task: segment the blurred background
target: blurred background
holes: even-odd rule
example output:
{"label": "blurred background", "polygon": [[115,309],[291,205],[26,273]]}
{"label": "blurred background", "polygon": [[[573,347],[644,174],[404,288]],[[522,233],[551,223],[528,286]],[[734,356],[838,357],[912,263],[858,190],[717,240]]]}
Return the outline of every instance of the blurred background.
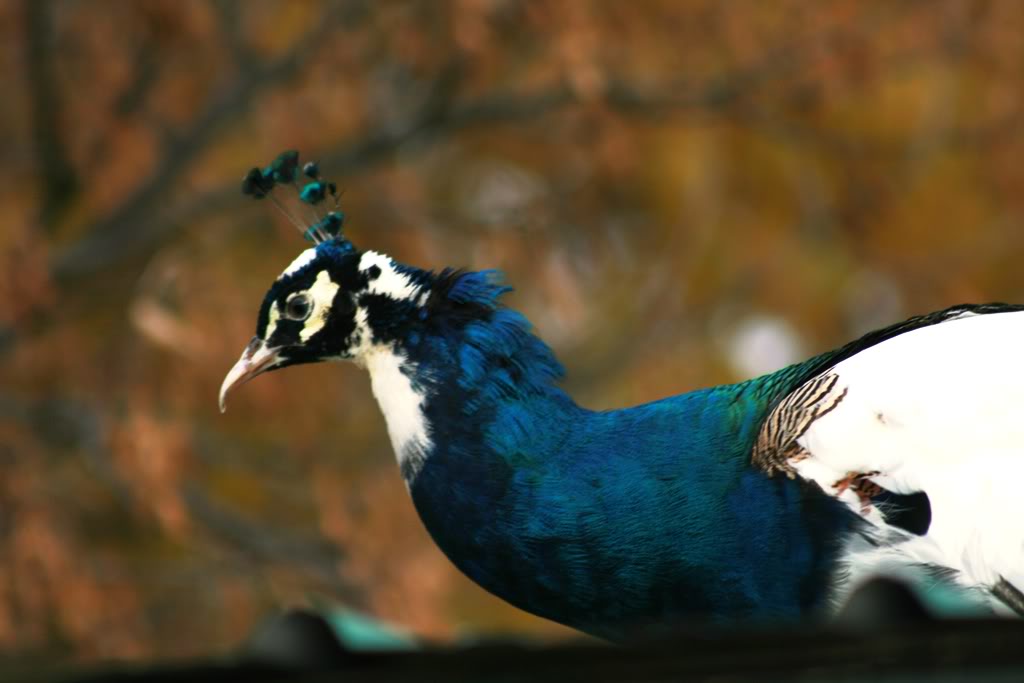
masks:
{"label": "blurred background", "polygon": [[264,617],[286,606],[350,606],[443,642],[493,632],[564,638],[569,631],[509,608],[459,575],[427,538],[408,499],[365,375],[354,366],[302,367],[260,378],[237,393],[226,416],[217,413],[216,389],[252,334],[264,290],[305,244],[270,204],[243,201],[238,184],[245,170],[295,147],[341,185],[351,240],[421,267],[503,268],[517,290],[507,301],[527,314],[569,368],[568,389],[588,408],[617,407],[768,371],[900,318],[966,301],[1024,300],[1024,99],[1024,4],[1017,2],[819,0],[644,2],[472,0],[390,2],[7,0],[0,2],[0,571],[0,654],[28,661],[167,658],[222,652],[238,643]]}

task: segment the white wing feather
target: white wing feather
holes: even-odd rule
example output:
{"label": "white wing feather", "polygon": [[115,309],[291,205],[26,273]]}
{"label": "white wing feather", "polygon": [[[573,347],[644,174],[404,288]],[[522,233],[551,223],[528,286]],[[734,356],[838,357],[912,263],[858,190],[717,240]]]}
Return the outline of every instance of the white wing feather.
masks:
{"label": "white wing feather", "polygon": [[[905,333],[860,352],[833,368],[847,393],[840,406],[815,421],[798,441],[812,456],[794,464],[798,475],[817,482],[827,492],[850,472],[879,472],[871,480],[897,493],[926,492],[932,508],[932,522],[925,537],[914,537],[901,548],[909,560],[937,564],[960,571],[963,584],[990,586],[1002,577],[1019,587],[1024,587],[1024,452],[1024,311],[967,316]],[[839,496],[860,511],[858,497],[849,491]],[[871,509],[867,518],[879,525],[885,525],[877,511]]]}

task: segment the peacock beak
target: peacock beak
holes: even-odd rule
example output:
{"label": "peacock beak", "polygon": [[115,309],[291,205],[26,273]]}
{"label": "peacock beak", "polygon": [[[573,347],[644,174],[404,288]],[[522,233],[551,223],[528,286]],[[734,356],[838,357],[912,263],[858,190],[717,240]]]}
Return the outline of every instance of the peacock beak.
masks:
{"label": "peacock beak", "polygon": [[281,359],[278,347],[268,347],[262,339],[254,336],[238,360],[225,377],[220,389],[219,400],[219,408],[222,413],[226,411],[226,400],[229,393],[235,388],[274,366]]}

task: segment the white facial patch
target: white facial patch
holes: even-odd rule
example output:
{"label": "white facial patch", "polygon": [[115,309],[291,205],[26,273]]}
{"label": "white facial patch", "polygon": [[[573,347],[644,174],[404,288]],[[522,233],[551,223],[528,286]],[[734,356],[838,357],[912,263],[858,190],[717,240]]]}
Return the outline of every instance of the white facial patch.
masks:
{"label": "white facial patch", "polygon": [[324,327],[328,315],[335,296],[340,286],[332,281],[328,272],[324,270],[319,272],[313,284],[307,291],[312,303],[313,310],[300,333],[300,338],[304,343]]}
{"label": "white facial patch", "polygon": [[293,261],[282,273],[277,279],[280,280],[287,276],[291,275],[297,272],[302,268],[313,260],[316,256],[316,247],[305,250],[296,257]]}
{"label": "white facial patch", "polygon": [[424,394],[417,392],[407,374],[401,371],[406,358],[387,347],[376,347],[366,354],[362,360],[370,374],[372,390],[385,418],[390,439],[399,463],[409,484],[422,467],[424,456],[430,446],[427,423],[422,409],[425,399]]}
{"label": "white facial patch", "polygon": [[271,306],[268,315],[268,321],[264,337],[266,339],[270,339],[274,333],[278,322],[280,318],[280,314],[276,303],[275,305]]}
{"label": "white facial patch", "polygon": [[375,265],[380,271],[380,275],[369,283],[367,291],[373,294],[384,294],[395,300],[410,300],[416,297],[420,292],[421,286],[414,284],[407,275],[399,272],[395,267],[394,261],[386,255],[371,251],[366,251],[360,259],[359,270],[365,272]]}

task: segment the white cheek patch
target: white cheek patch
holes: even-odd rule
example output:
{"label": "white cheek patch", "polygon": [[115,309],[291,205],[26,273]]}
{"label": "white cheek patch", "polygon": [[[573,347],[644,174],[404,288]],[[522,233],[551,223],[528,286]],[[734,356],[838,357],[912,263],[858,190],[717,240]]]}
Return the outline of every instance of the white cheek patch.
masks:
{"label": "white cheek patch", "polygon": [[264,337],[264,339],[269,340],[275,332],[277,324],[280,318],[280,314],[278,308],[278,304],[275,302],[270,308],[268,316],[268,321]]}
{"label": "white cheek patch", "polygon": [[313,260],[316,256],[316,247],[307,249],[301,253],[293,261],[282,273],[277,279],[280,280],[287,276],[291,275],[298,271]]}
{"label": "white cheek patch", "polygon": [[340,286],[332,281],[327,271],[325,270],[319,273],[312,286],[307,291],[313,305],[313,310],[300,333],[300,338],[304,343],[324,327],[335,296]]}
{"label": "white cheek patch", "polygon": [[359,265],[360,271],[366,271],[375,265],[380,271],[380,275],[369,283],[367,291],[372,294],[384,294],[395,300],[409,300],[415,298],[422,287],[413,283],[408,276],[397,271],[391,258],[383,254],[367,250],[362,256]]}

